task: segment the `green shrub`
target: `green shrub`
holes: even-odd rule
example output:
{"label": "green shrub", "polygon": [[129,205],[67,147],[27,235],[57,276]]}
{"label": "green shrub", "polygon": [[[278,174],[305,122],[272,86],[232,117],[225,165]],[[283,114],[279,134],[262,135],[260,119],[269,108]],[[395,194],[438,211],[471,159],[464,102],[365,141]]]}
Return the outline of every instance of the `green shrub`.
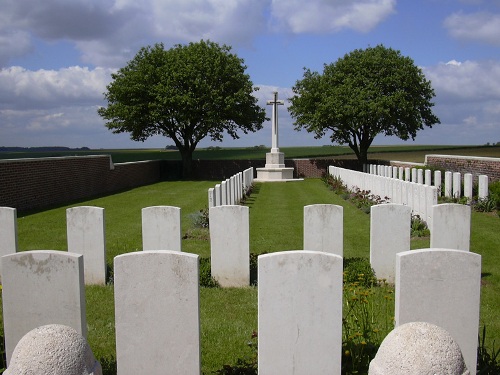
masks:
{"label": "green shrub", "polygon": [[368,259],[359,257],[355,257],[353,258],[344,258],[343,268],[344,272],[344,283],[355,284],[360,285],[368,288],[376,285],[377,281],[375,274]]}
{"label": "green shrub", "polygon": [[411,237],[426,237],[430,236],[430,230],[429,230],[425,221],[423,221],[419,215],[412,215],[411,218]]}
{"label": "green shrub", "polygon": [[199,281],[200,287],[214,288],[220,286],[218,282],[212,277],[211,272],[211,267],[210,258],[200,258],[199,261]]}
{"label": "green shrub", "polygon": [[252,349],[252,353],[249,357],[237,359],[236,364],[232,365],[226,364],[220,369],[215,372],[216,374],[223,375],[258,375],[258,346],[257,333],[258,332],[254,331],[251,336],[251,340],[246,343]]}
{"label": "green shrub", "polygon": [[209,209],[207,208],[203,208],[205,209],[202,209],[197,212],[190,214],[189,216],[192,222],[193,227],[198,228],[209,228]]}
{"label": "green shrub", "polygon": [[482,335],[483,337],[479,336],[477,354],[477,375],[496,375],[500,374],[500,349],[495,350],[494,344],[493,342],[493,347],[490,352],[485,345],[486,335],[486,326],[483,326]]}

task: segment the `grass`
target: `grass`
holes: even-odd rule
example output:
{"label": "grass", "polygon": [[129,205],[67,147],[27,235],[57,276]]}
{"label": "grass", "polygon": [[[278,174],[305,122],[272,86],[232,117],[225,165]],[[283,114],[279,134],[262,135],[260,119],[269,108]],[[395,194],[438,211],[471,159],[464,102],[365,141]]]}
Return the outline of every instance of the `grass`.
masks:
{"label": "grass", "polygon": [[[197,233],[192,227],[190,215],[207,206],[207,189],[216,183],[211,181],[163,182],[108,196],[18,217],[19,250],[40,249],[64,250],[66,245],[65,208],[77,205],[95,205],[105,208],[106,224],[107,262],[110,267],[114,256],[141,248],[141,228],[140,212],[141,208],[154,205],[171,205],[181,207],[182,234],[187,237],[182,242],[183,251],[199,254],[203,257],[209,257],[209,242],[207,237]],[[344,257],[369,257],[369,216],[327,189],[323,182],[317,179],[307,179],[302,182],[262,184],[256,184],[254,192],[247,202],[250,209],[250,249],[252,253],[259,253],[301,249],[303,241],[303,206],[309,204],[330,203],[344,206]],[[252,351],[247,344],[251,339],[252,332],[257,329],[257,290],[253,287],[238,289],[223,289],[201,288],[200,295],[202,368],[205,375],[221,369],[224,364],[234,364],[238,358],[245,358],[252,355]],[[499,218],[487,213],[472,213],[472,226],[471,250],[483,256],[483,282],[481,302],[481,325],[486,324],[488,328],[487,346],[491,347],[494,340],[500,344],[499,288],[500,281],[498,245],[500,241]],[[94,353],[101,361],[112,365],[115,357],[113,286],[86,286],[88,339]],[[411,248],[424,248],[429,246],[429,238],[412,240]],[[385,313],[377,313],[373,316],[387,322],[387,314],[393,314],[392,309]]]}

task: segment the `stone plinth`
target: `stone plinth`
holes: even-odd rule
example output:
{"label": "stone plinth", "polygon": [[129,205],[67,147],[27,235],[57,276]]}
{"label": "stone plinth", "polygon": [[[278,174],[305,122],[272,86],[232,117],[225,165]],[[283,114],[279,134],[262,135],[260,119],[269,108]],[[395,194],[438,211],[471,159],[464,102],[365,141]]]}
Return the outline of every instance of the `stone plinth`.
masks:
{"label": "stone plinth", "polygon": [[294,168],[288,167],[290,168],[285,167],[284,160],[284,153],[278,152],[271,152],[266,154],[266,163],[264,168],[256,168],[257,172],[257,181],[274,181],[293,180],[293,174]]}

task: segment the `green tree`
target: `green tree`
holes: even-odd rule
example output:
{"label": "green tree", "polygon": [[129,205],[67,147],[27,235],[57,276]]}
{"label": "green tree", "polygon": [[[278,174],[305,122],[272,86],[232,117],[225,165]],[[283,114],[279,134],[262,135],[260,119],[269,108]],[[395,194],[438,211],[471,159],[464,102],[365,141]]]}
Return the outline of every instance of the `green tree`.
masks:
{"label": "green tree", "polygon": [[415,66],[411,58],[402,56],[398,51],[380,45],[362,50],[355,50],[329,65],[324,65],[323,74],[305,69],[302,80],[297,81],[293,89],[294,95],[291,99],[290,113],[295,120],[295,130],[305,129],[309,132],[315,133],[315,138],[320,138],[332,130],[331,141],[346,144],[353,150],[361,163],[367,163],[367,152],[377,134],[394,135],[404,140],[415,139],[416,133],[425,126],[431,127],[441,121],[432,112],[433,103],[431,101],[435,95],[430,83],[419,68]]}
{"label": "green tree", "polygon": [[265,110],[257,105],[257,99],[251,94],[256,90],[245,71],[244,61],[230,52],[231,48],[225,45],[221,46],[213,42],[203,41],[186,45],[177,45],[166,51],[162,43],[142,48],[127,65],[114,74],[105,94],[109,106],[99,108],[97,113],[107,121],[106,126],[115,133],[128,132],[132,140],[143,141],[154,135],[162,135],[173,140],[182,157],[184,177],[190,177],[192,170],[192,155],[199,142],[207,136],[216,141],[222,141],[225,132],[235,139],[239,138],[237,131],[241,129],[245,134],[261,129],[265,118]]}

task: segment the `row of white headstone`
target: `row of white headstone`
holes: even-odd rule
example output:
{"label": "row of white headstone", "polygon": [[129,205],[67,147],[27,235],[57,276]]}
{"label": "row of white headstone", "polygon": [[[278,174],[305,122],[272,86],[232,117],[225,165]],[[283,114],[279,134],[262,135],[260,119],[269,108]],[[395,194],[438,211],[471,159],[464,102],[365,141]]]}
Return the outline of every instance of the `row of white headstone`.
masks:
{"label": "row of white headstone", "polygon": [[[364,166],[364,172],[380,176],[397,179],[420,184],[424,184],[428,186],[435,186],[438,190],[438,195],[448,197],[460,198],[463,196],[470,200],[473,198],[473,175],[469,173],[463,174],[463,182],[461,172],[456,172],[446,171],[444,178],[444,191],[442,191],[442,174],[440,170],[435,170],[433,175],[432,170],[418,168],[402,167],[379,165],[369,164]],[[483,199],[487,198],[489,193],[488,186],[488,176],[484,175],[478,175],[478,199]],[[463,193],[462,190],[462,181],[463,183]]]}
{"label": "row of white headstone", "polygon": [[[212,275],[225,287],[237,287],[249,285],[249,232],[249,207],[237,205],[226,205],[210,208],[210,230]],[[394,278],[394,253],[410,250],[411,210],[409,206],[396,204],[383,204],[371,207],[370,251],[371,263],[378,276],[392,282]],[[106,259],[104,214],[105,210],[99,207],[81,206],[67,209],[67,224],[68,252],[85,255],[85,284],[104,284],[106,280]],[[303,249],[332,253],[343,257],[343,207],[329,204],[318,204],[304,206],[303,225]],[[431,207],[433,219],[431,228],[431,247],[447,248],[468,251],[470,242],[470,226],[471,210],[470,206],[455,204],[439,204]],[[143,250],[164,250],[181,251],[181,209],[173,206],[153,206],[142,209],[142,230]],[[0,238],[4,239],[0,244],[1,256],[17,252],[17,230],[16,209],[0,207]]]}
{"label": "row of white headstone", "polygon": [[[85,284],[104,284],[106,280],[106,248],[105,225],[105,208],[90,206],[79,206],[66,209],[67,243],[67,252],[85,255]],[[142,234],[143,250],[164,249],[181,251],[181,211],[179,207],[165,206],[153,206],[142,209]],[[16,253],[18,249],[17,218],[16,208],[0,207],[0,256]]]}
{"label": "row of white headstone", "polygon": [[[151,374],[200,374],[200,347],[199,260],[197,255],[173,251],[155,250],[123,254],[114,258],[114,280],[116,355],[119,375],[144,373]],[[259,374],[341,374],[343,258],[335,254],[305,250],[270,253],[258,257],[258,362]],[[431,248],[397,253],[395,260],[396,275],[395,286],[395,314],[396,326],[417,321],[432,323],[448,331],[460,347],[471,374],[475,373],[480,294],[481,256],[467,251]],[[60,324],[72,327],[83,336],[87,337],[86,308],[83,278],[83,255],[59,251],[40,251],[23,252],[2,257],[3,289],[3,313],[7,360],[9,364],[14,349],[19,340],[32,329],[47,324]]]}
{"label": "row of white headstone", "polygon": [[224,205],[232,205],[239,204],[243,197],[249,193],[254,179],[254,170],[252,166],[242,172],[240,172],[223,181],[220,184],[216,184],[214,188],[208,188],[208,208]]}
{"label": "row of white headstone", "polygon": [[329,166],[329,174],[333,176],[341,179],[348,189],[352,190],[359,189],[380,197],[385,200],[393,203],[406,205],[410,207],[414,215],[419,215],[421,219],[425,221],[429,227],[431,227],[432,217],[432,206],[437,205],[438,189],[434,186],[430,186],[393,178],[351,170],[333,166]]}

